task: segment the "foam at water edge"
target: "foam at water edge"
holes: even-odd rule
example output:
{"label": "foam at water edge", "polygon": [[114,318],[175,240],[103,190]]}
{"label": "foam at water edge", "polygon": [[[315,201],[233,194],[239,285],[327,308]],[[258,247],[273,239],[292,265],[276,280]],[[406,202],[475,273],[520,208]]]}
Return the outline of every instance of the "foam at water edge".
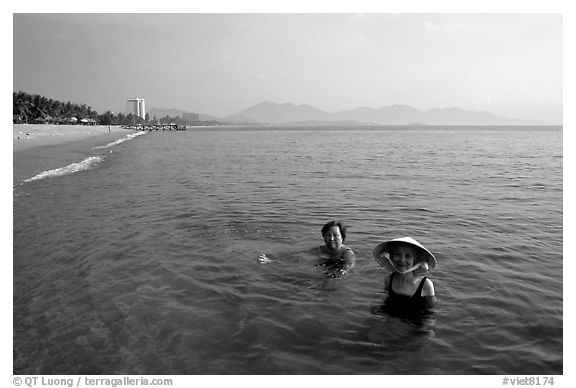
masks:
{"label": "foam at water edge", "polygon": [[69,165],[64,167],[51,170],[44,171],[37,175],[24,181],[24,183],[38,180],[48,178],[65,175],[80,171],[86,170],[92,167],[102,161],[102,157],[94,156],[89,157],[78,163],[73,163]]}
{"label": "foam at water edge", "polygon": [[115,141],[102,146],[93,147],[92,149],[102,149],[109,148],[122,143],[135,137],[140,135],[144,135],[146,133],[144,132],[136,132],[138,133],[129,134],[125,137],[117,140]]}

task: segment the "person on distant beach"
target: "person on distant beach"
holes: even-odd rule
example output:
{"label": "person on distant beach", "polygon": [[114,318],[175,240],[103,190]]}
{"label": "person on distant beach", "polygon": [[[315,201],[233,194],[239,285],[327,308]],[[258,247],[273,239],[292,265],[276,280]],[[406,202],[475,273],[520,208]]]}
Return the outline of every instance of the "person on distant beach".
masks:
{"label": "person on distant beach", "polygon": [[[325,245],[305,251],[317,256],[319,260],[317,266],[321,267],[325,273],[331,277],[338,277],[343,275],[350,271],[355,265],[356,257],[354,251],[349,247],[343,244],[346,238],[346,229],[341,222],[331,221],[322,226],[321,232]],[[260,263],[269,263],[275,260],[275,256],[262,254],[258,258]]]}
{"label": "person on distant beach", "polygon": [[436,267],[436,259],[432,253],[410,236],[387,241],[375,247],[373,253],[375,261],[391,273],[385,278],[384,289],[389,293],[386,302],[387,306],[396,309],[424,309],[432,307],[436,300],[433,282],[425,276],[428,272]]}

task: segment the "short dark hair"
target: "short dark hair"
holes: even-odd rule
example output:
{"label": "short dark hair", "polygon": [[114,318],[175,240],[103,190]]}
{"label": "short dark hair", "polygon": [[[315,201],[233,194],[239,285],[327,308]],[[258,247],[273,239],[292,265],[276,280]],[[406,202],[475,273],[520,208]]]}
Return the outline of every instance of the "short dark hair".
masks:
{"label": "short dark hair", "polygon": [[344,242],[346,238],[346,229],[341,222],[333,221],[331,221],[327,223],[322,227],[321,232],[322,236],[324,236],[328,231],[331,227],[336,226],[338,227],[342,236],[342,241]]}

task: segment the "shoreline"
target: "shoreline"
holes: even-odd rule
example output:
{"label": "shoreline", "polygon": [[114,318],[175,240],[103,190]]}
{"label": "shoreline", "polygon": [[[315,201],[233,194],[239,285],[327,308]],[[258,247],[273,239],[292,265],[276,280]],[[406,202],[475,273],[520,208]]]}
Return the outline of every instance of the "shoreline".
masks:
{"label": "shoreline", "polygon": [[79,163],[89,157],[107,154],[112,151],[106,150],[101,150],[94,148],[109,144],[136,132],[118,127],[111,127],[109,131],[107,126],[85,127],[73,126],[33,125],[24,126],[15,124],[12,157],[12,177],[13,187],[45,171],[63,168],[73,163]]}
{"label": "shoreline", "polygon": [[120,126],[113,126],[101,125],[93,126],[71,125],[32,124],[31,124],[13,124],[13,152],[17,152],[31,149],[43,146],[64,144],[70,142],[115,133],[132,133],[134,131],[121,128]]}

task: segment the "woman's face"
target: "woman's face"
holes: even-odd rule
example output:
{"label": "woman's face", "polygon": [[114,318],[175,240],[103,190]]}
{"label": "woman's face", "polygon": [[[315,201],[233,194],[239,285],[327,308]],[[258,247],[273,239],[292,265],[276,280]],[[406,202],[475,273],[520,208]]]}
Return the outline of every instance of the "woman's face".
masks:
{"label": "woman's face", "polygon": [[417,259],[417,253],[416,249],[410,246],[402,245],[396,245],[391,248],[390,255],[391,261],[400,272],[404,271],[412,267]]}
{"label": "woman's face", "polygon": [[331,250],[335,251],[339,250],[342,245],[343,241],[342,236],[340,230],[338,226],[331,226],[323,236],[325,243],[326,247]]}

